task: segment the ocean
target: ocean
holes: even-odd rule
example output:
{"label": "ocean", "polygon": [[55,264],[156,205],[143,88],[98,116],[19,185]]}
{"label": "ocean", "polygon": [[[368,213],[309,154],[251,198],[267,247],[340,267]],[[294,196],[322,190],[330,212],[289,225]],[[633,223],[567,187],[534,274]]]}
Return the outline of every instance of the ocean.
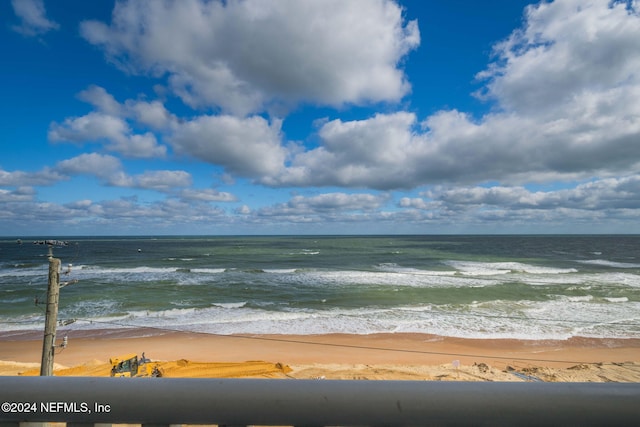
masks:
{"label": "ocean", "polygon": [[[62,261],[61,281],[71,283],[61,289],[58,335],[71,331],[150,328],[220,334],[325,334],[422,333],[464,338],[567,339],[571,337],[640,338],[640,236],[421,236],[390,236],[149,237],[57,237],[70,243],[66,246],[53,248],[54,256]],[[48,271],[47,246],[33,244],[31,239],[0,238],[0,332],[3,336],[43,330]]]}

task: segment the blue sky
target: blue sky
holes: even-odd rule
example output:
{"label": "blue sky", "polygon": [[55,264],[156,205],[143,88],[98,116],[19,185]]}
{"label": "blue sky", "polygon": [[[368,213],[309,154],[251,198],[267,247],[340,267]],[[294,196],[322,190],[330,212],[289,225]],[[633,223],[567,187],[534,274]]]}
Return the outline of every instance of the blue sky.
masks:
{"label": "blue sky", "polygon": [[14,0],[0,3],[0,78],[0,235],[208,234],[555,233],[640,233],[640,5],[637,1],[569,0],[542,3],[512,0],[435,2],[378,0],[318,1],[144,1],[110,2]]}

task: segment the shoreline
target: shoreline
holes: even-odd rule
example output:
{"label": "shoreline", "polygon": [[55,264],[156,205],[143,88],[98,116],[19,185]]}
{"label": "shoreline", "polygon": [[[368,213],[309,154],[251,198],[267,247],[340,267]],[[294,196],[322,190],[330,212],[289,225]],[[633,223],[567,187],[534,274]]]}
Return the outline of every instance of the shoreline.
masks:
{"label": "shoreline", "polygon": [[[152,329],[67,331],[69,345],[55,354],[55,363],[66,366],[72,366],[98,360],[105,361],[120,354],[145,352],[146,356],[154,360],[171,360],[186,359],[204,362],[242,362],[250,360],[265,360],[287,364],[389,364],[440,365],[457,361],[464,365],[483,363],[498,367],[516,364],[544,365],[548,367],[565,368],[579,364],[640,362],[640,339],[572,338],[562,341],[549,340],[481,339],[456,338],[414,333],[391,333],[364,335],[337,334],[315,335],[217,335],[189,332],[165,332]],[[42,333],[34,331],[0,332],[0,360],[27,363],[40,363],[42,349]],[[61,341],[64,331],[58,331],[57,342]]]}

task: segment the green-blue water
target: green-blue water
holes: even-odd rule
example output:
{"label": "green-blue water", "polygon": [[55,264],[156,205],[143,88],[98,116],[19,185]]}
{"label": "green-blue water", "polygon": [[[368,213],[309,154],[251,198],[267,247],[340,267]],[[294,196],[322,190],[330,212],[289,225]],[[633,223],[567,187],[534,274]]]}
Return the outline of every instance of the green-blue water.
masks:
{"label": "green-blue water", "polygon": [[[223,334],[242,333],[294,333],[301,334],[342,333],[415,332],[463,337],[494,338],[564,339],[572,336],[640,338],[640,236],[383,236],[333,237],[254,237],[70,238],[68,247],[54,248],[54,255],[62,260],[62,273],[72,268],[60,280],[78,282],[61,289],[59,320],[76,321],[58,330],[120,328],[146,326]],[[14,238],[0,240],[0,331],[43,330],[44,306],[33,300],[45,301],[48,266],[45,247],[26,239],[19,245]]]}

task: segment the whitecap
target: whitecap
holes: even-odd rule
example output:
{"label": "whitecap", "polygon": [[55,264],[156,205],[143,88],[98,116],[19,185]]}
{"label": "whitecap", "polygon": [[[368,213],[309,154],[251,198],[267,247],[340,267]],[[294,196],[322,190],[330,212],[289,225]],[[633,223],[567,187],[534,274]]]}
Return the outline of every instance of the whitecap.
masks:
{"label": "whitecap", "polygon": [[586,264],[595,265],[616,268],[621,268],[625,269],[632,268],[640,268],[640,264],[636,263],[632,263],[618,262],[608,260],[600,259],[593,260],[580,260],[576,262]]}
{"label": "whitecap", "polygon": [[117,267],[113,268],[94,266],[81,266],[81,270],[83,273],[100,274],[105,274],[109,275],[116,274],[134,274],[157,273],[171,273],[176,272],[177,268],[175,267],[150,267],[146,266],[132,267]]}
{"label": "whitecap", "polygon": [[456,271],[452,270],[435,270],[421,269],[409,267],[402,267],[395,263],[381,263],[376,266],[376,269],[387,272],[391,272],[407,274],[423,275],[438,276],[452,276],[456,274]]}
{"label": "whitecap", "polygon": [[0,304],[10,304],[23,303],[28,301],[32,299],[28,297],[15,297],[13,298],[4,298],[0,299]]}
{"label": "whitecap", "polygon": [[587,302],[592,301],[594,297],[591,295],[587,295],[583,296],[570,296],[566,298],[571,302]]}
{"label": "whitecap", "polygon": [[464,275],[478,276],[491,275],[501,275],[513,273],[544,274],[548,275],[557,274],[577,273],[577,270],[573,268],[562,268],[539,266],[515,262],[484,262],[462,261],[447,261],[446,263],[454,268]]}
{"label": "whitecap", "polygon": [[246,306],[247,302],[245,301],[243,302],[239,302],[219,303],[212,303],[212,306],[218,307],[226,309],[233,309],[242,308]]}
{"label": "whitecap", "polygon": [[223,273],[227,270],[223,268],[190,268],[191,272],[194,273],[215,274]]}
{"label": "whitecap", "polygon": [[616,303],[627,302],[630,300],[626,297],[605,297],[604,299],[612,303]]}
{"label": "whitecap", "polygon": [[[439,274],[416,274],[403,272],[381,271],[360,271],[348,270],[346,271],[306,271],[289,277],[290,280],[296,283],[302,283],[309,286],[325,286],[329,284],[335,286],[370,285],[383,286],[432,287],[464,287],[471,286],[482,287],[495,285],[501,282],[488,278],[463,277],[450,274],[443,275]],[[285,276],[280,280],[286,280]]]}
{"label": "whitecap", "polygon": [[283,274],[295,273],[297,270],[293,268],[285,268],[283,269],[266,269],[262,270],[266,273],[270,273]]}

